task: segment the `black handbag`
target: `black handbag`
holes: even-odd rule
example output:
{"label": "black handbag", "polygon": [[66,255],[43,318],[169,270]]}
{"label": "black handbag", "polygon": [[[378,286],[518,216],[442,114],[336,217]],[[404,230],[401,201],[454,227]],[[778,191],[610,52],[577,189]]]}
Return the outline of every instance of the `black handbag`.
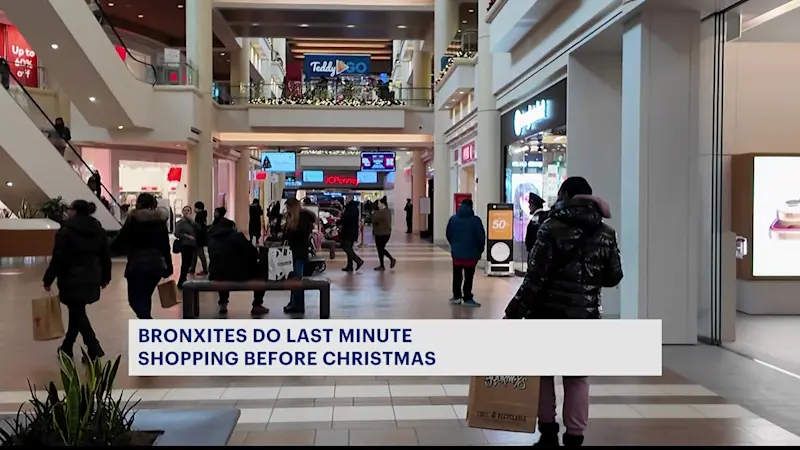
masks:
{"label": "black handbag", "polygon": [[176,239],[173,243],[172,248],[172,252],[175,254],[179,254],[182,252],[182,248],[181,241],[178,239]]}

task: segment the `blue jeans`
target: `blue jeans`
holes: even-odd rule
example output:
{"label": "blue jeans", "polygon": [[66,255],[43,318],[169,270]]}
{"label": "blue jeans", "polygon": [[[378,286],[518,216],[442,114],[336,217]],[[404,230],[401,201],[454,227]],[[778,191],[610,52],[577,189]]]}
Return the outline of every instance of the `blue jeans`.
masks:
{"label": "blue jeans", "polygon": [[[301,290],[293,290],[290,294],[289,308],[296,310],[303,311],[305,308],[305,291]],[[294,263],[293,272],[291,278],[302,279],[304,272],[304,267],[307,261],[303,260],[296,260]]]}
{"label": "blue jeans", "polygon": [[152,319],[151,311],[152,309],[152,298],[153,294],[161,280],[163,271],[159,272],[135,272],[127,274],[127,291],[129,304],[136,315],[138,319]]}

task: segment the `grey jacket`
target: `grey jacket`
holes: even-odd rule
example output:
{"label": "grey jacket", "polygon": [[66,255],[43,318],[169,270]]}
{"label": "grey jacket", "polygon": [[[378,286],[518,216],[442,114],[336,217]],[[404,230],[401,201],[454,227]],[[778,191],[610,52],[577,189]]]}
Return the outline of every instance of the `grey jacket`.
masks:
{"label": "grey jacket", "polygon": [[[198,226],[194,221],[183,218],[177,222],[175,229],[174,236],[179,239],[181,247],[196,247],[197,243],[197,238],[199,230]],[[195,238],[193,240],[189,237]]]}

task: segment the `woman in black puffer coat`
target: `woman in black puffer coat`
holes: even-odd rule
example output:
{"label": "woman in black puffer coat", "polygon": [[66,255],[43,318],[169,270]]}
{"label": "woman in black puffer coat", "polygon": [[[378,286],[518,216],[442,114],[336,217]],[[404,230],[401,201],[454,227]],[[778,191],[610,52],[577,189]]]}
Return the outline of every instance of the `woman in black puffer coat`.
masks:
{"label": "woman in black puffer coat", "polygon": [[[559,200],[551,210],[547,219],[539,228],[534,246],[529,256],[527,272],[518,292],[506,308],[506,318],[514,319],[601,319],[601,290],[605,287],[613,287],[619,284],[623,276],[616,232],[602,220],[610,217],[608,205],[598,198],[592,196],[592,190],[587,181],[580,177],[569,177],[562,185],[559,192]],[[583,441],[583,433],[588,423],[589,403],[589,385],[587,377],[564,377],[564,423],[567,430],[563,438],[565,446],[581,446]],[[559,445],[554,382],[553,377],[541,377],[539,415],[540,440],[537,446],[546,447]]]}

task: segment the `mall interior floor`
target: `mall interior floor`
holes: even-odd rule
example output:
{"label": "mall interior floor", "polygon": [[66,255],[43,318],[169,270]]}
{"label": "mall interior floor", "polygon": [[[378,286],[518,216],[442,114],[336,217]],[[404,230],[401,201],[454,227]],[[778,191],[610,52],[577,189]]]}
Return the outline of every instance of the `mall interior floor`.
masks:
{"label": "mall interior floor", "polygon": [[792,343],[800,343],[800,316],[783,316],[749,315],[738,312],[736,320],[736,334],[734,342],[724,343],[725,347],[747,356],[779,367],[800,375],[800,353]]}
{"label": "mall interior floor", "polygon": [[[231,445],[494,445],[532,444],[537,435],[473,429],[464,425],[469,380],[464,377],[193,377],[128,377],[123,366],[116,385],[138,400],[141,408],[239,408],[242,412]],[[591,418],[586,445],[798,445],[800,429],[800,381],[717,347],[665,347],[665,367],[662,377],[613,377],[593,379]],[[397,318],[482,319],[499,318],[520,280],[477,276],[475,295],[485,306],[472,309],[449,306],[450,264],[447,252],[401,234],[388,247],[399,261],[394,271],[374,272],[377,258],[371,246],[360,251],[367,262],[358,274],[343,274],[344,257],[340,252],[325,274],[333,283],[332,318],[382,319]],[[0,414],[14,412],[29,396],[26,379],[38,385],[57,378],[56,342],[32,342],[29,299],[44,295],[40,283],[45,261],[26,260],[7,262],[0,267],[2,288],[0,326]],[[124,261],[114,263],[114,282],[104,291],[102,300],[90,308],[90,314],[108,355],[127,355],[127,321],[133,318],[125,297]],[[248,293],[233,294],[229,317],[248,318]],[[266,304],[273,310],[268,319],[286,319],[281,310],[289,294],[267,294]],[[202,299],[201,312],[206,318],[215,318],[215,299],[209,294]],[[156,318],[180,318],[180,307],[162,310],[155,301]],[[318,316],[315,294],[308,297],[308,317]],[[531,344],[525,357],[535,357],[536,342]],[[451,336],[469,346],[470,336]]]}

